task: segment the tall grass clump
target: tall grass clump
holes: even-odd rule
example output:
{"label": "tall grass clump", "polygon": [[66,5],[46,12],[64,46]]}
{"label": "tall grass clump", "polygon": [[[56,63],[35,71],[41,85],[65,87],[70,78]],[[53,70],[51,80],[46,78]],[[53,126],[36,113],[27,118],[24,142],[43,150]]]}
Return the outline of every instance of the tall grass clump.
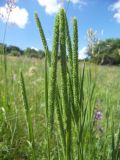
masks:
{"label": "tall grass clump", "polygon": [[[65,155],[66,159],[71,159],[71,149],[70,151],[71,147],[71,111],[70,107],[71,107],[68,102],[68,88],[67,71],[67,63],[66,46],[66,35],[70,36],[69,35],[69,34],[70,33],[66,34],[66,23],[67,25],[66,17],[64,9],[63,8],[60,12],[60,47],[61,63],[61,97],[63,112],[63,121],[65,121],[65,130],[66,134],[65,132],[66,141],[64,148],[66,149],[65,151]],[[71,37],[68,37],[69,45],[70,52],[71,51],[70,40],[69,42],[70,38]],[[73,57],[70,57],[70,61],[71,59]],[[73,53],[68,53],[71,54]]]}
{"label": "tall grass clump", "polygon": [[[51,139],[51,146],[49,149],[50,154],[55,156],[53,152],[54,144],[58,143],[58,147],[57,149],[59,154],[57,155],[56,159],[67,159],[65,160],[75,159],[81,160],[100,159],[102,157],[100,149],[96,148],[97,143],[100,147],[102,142],[105,148],[105,143],[101,140],[104,140],[98,134],[99,138],[96,140],[97,131],[98,119],[95,119],[96,114],[100,113],[96,109],[95,104],[96,102],[94,94],[95,86],[95,80],[92,79],[90,69],[88,69],[84,63],[83,67],[79,67],[78,60],[78,26],[76,17],[73,20],[73,37],[71,41],[69,30],[67,19],[64,9],[61,9],[59,13],[57,14],[56,18],[54,31],[53,46],[51,58],[51,67],[47,67],[50,72],[47,81],[49,81],[48,90],[49,90],[48,99],[48,115],[51,115],[48,119],[49,123],[50,131],[48,135],[49,139]],[[51,136],[56,135],[57,133],[57,142],[53,140]],[[60,54],[60,64],[57,59],[58,51]],[[114,151],[114,135],[111,146],[112,144]],[[58,71],[57,63],[60,67],[60,74]],[[108,154],[104,152],[105,156]],[[47,68],[45,68],[47,73]],[[51,159],[51,157],[48,158]]]}

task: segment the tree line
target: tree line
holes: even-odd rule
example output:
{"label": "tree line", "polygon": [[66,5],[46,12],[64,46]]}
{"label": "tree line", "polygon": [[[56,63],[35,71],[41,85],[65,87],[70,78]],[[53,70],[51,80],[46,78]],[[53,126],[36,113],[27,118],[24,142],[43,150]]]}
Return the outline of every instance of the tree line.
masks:
{"label": "tree line", "polygon": [[[98,40],[94,31],[90,30],[89,29],[88,36],[88,47],[87,45],[88,52],[88,56],[87,60],[97,64],[104,65],[108,64],[111,65],[116,65],[120,64],[120,38],[112,39],[114,38],[103,40]],[[8,55],[15,56],[25,56],[33,58],[40,58],[40,59],[44,58],[45,54],[43,50],[37,50],[33,48],[27,48],[24,50],[23,50],[16,46],[12,45],[9,46],[5,44],[1,43],[0,44],[0,54],[3,54],[4,52]],[[60,59],[60,55],[58,53],[58,59]],[[51,52],[50,50],[50,54],[51,56]]]}
{"label": "tree line", "polygon": [[0,44],[0,54],[4,54],[4,53],[8,55],[20,57],[18,56],[25,56],[33,58],[42,58],[46,55],[45,54],[43,50],[37,50],[33,48],[27,48],[24,50],[23,50],[16,46],[12,45],[9,46],[5,44],[1,43]]}

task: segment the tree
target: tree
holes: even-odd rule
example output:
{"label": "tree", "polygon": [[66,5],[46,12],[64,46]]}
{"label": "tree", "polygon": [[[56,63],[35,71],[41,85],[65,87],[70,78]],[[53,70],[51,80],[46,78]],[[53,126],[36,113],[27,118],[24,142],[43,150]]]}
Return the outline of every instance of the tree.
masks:
{"label": "tree", "polygon": [[8,46],[7,45],[6,50],[7,54],[10,54],[14,52],[14,53],[17,52],[18,53],[19,52],[21,56],[23,53],[23,52],[19,47],[12,45]]}
{"label": "tree", "polygon": [[95,31],[91,28],[87,30],[87,34],[88,48],[88,52],[91,56],[95,56],[95,54],[94,49],[96,44],[98,43],[97,32]]}
{"label": "tree", "polygon": [[113,65],[113,64],[115,65],[120,64],[120,39],[108,39],[103,41],[99,41],[99,43],[95,45],[94,52],[99,54],[96,54],[96,56],[93,56],[92,59],[95,63],[104,65],[107,64]]}
{"label": "tree", "polygon": [[36,50],[32,48],[28,48],[24,51],[24,55],[25,55],[32,58],[32,57],[37,58],[43,58],[45,55],[44,51],[40,50]]}

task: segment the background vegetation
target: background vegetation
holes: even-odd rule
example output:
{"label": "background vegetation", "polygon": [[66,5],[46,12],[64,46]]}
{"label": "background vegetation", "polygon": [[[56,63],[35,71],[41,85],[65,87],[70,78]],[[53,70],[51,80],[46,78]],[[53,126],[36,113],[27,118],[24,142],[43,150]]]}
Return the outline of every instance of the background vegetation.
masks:
{"label": "background vegetation", "polygon": [[[90,58],[86,58],[87,60],[100,65],[119,65],[120,63],[120,39],[109,39],[97,41],[97,37],[96,39],[92,38],[94,39],[90,40],[95,42],[89,42],[88,40],[88,57]],[[21,50],[19,47],[15,46],[8,46],[2,43],[0,43],[0,54],[3,54],[3,48],[5,48],[6,54],[10,55],[11,56],[26,56],[32,58],[39,58],[41,59],[45,57],[45,54],[43,50],[36,50],[32,48],[26,48],[25,50]],[[60,59],[60,53],[58,53],[58,59]],[[51,55],[51,50],[50,53]]]}
{"label": "background vegetation", "polygon": [[98,63],[96,64],[106,65],[104,64],[115,65],[120,64],[120,39],[109,39],[105,40],[103,42],[103,40],[96,44],[94,50],[94,55],[92,57],[94,62]]}
{"label": "background vegetation", "polygon": [[33,58],[42,58],[46,55],[45,54],[43,50],[38,50],[31,48],[27,48],[24,50],[23,50],[16,46],[11,46],[13,45],[9,46],[8,46],[2,43],[0,43],[0,54],[3,54],[4,53],[4,49],[5,49],[5,53],[8,55],[13,56],[19,56],[17,57],[21,56],[25,56]]}

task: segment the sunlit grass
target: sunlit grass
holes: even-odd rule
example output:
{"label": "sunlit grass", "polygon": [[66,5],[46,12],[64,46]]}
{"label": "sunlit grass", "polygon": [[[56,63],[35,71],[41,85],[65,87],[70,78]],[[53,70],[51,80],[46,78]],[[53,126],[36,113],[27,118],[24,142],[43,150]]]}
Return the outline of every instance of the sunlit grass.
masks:
{"label": "sunlit grass", "polygon": [[[27,137],[27,128],[24,108],[22,99],[21,95],[20,82],[20,71],[22,70],[24,76],[27,93],[28,98],[30,106],[30,110],[32,118],[35,137],[36,146],[37,154],[39,154],[39,158],[46,157],[45,145],[47,142],[45,131],[46,126],[45,121],[45,113],[44,90],[44,60],[30,59],[28,58],[24,59],[24,57],[18,58],[12,57],[8,57],[8,83],[9,103],[10,109],[8,110],[5,105],[4,92],[2,92],[2,88],[4,88],[4,82],[2,74],[0,77],[0,89],[1,87],[0,94],[0,117],[3,118],[3,123],[0,118],[0,122],[1,126],[0,131],[2,136],[0,140],[0,149],[1,147],[0,156],[3,157],[17,157],[30,157],[31,150],[28,146]],[[114,119],[116,131],[119,126],[120,104],[120,91],[119,93],[120,87],[119,83],[120,75],[120,67],[101,66],[97,66],[93,64],[88,63],[86,66],[86,70],[90,70],[88,69],[91,68],[92,76],[93,78],[96,74],[96,87],[94,95],[96,100],[95,104],[96,108],[100,109],[103,114],[103,118],[99,125],[103,128],[103,134],[108,135],[111,140],[110,125],[108,130],[105,129],[107,116],[110,115],[108,122],[111,126],[112,119]],[[30,68],[34,66],[37,70],[30,75],[29,74]],[[80,70],[83,66],[83,63],[79,63]],[[11,143],[11,138],[13,135],[12,146]],[[2,66],[0,64],[0,70],[2,70]],[[85,81],[86,85],[88,83],[86,79]],[[53,153],[56,152],[54,149],[53,147]],[[99,133],[95,136],[99,137]],[[60,74],[58,71],[58,77]],[[14,135],[12,134],[14,130]],[[4,108],[4,111],[1,109]]]}

